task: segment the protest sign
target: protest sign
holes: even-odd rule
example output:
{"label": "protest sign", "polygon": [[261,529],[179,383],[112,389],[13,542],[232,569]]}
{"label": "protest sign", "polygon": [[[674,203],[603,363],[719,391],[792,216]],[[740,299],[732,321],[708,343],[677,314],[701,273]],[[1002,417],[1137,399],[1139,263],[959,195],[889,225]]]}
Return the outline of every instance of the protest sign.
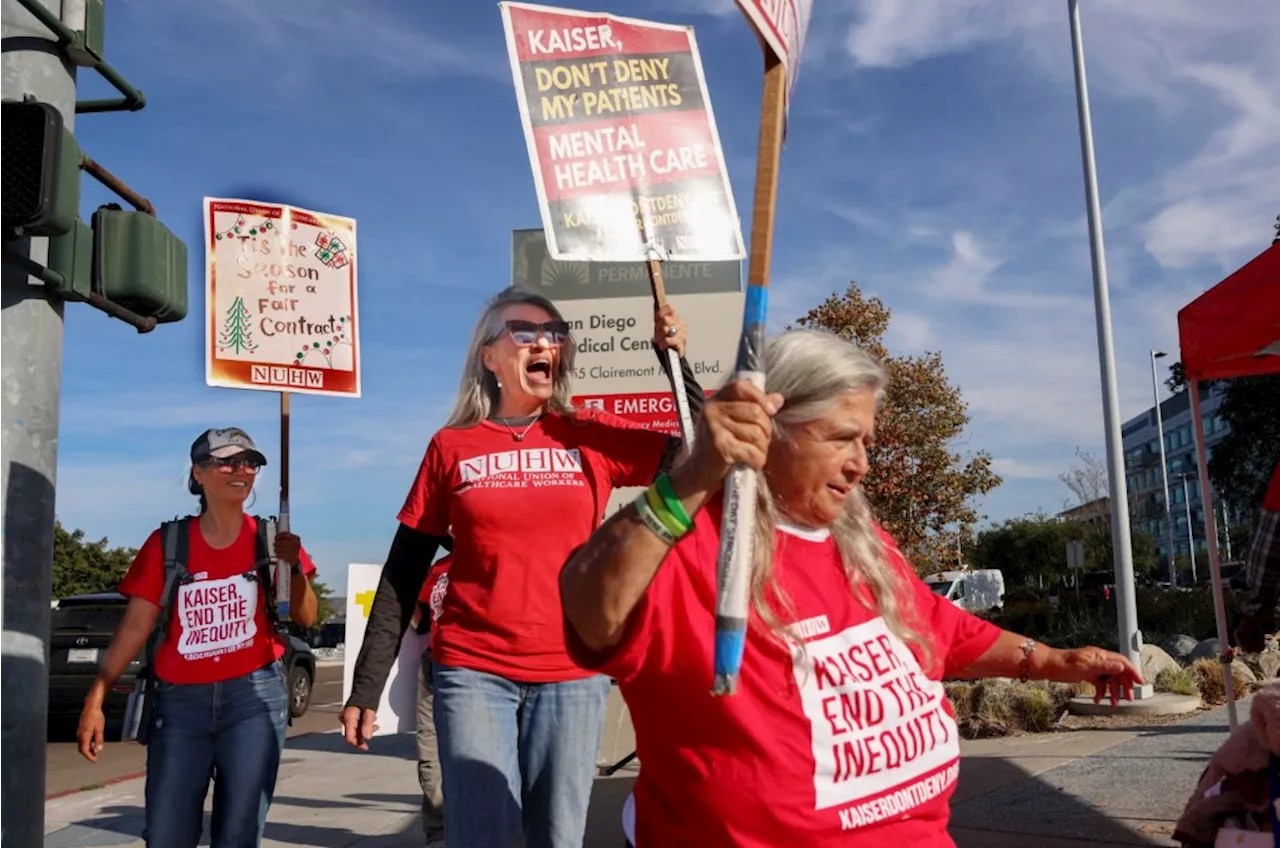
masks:
{"label": "protest sign", "polygon": [[585,12],[508,2],[500,3],[518,100],[550,254],[558,260],[641,261],[656,259],[697,261],[741,259],[745,253],[736,210],[693,32],[689,28]]}
{"label": "protest sign", "polygon": [[[403,635],[399,652],[389,673],[377,710],[377,727],[374,736],[413,732],[417,726],[418,676],[422,653],[427,649],[429,636],[419,635],[410,627]],[[367,628],[369,614],[381,577],[383,565],[349,564],[348,569],[343,669],[343,704],[350,700],[355,669]]]}
{"label": "protest sign", "polygon": [[763,39],[768,47],[786,68],[786,102],[788,111],[799,67],[811,14],[812,0],[738,0],[738,5]]}
{"label": "protest sign", "polygon": [[356,397],[360,395],[360,361],[358,344],[356,222],[352,219],[288,206],[245,200],[204,198],[204,222],[206,246],[206,382],[211,386]]}

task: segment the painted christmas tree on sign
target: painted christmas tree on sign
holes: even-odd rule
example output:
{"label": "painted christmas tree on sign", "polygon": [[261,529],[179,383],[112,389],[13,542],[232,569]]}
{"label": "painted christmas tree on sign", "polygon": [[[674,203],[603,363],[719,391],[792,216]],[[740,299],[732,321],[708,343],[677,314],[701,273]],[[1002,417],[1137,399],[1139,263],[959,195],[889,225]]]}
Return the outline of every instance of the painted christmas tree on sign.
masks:
{"label": "painted christmas tree on sign", "polygon": [[237,290],[235,298],[225,314],[223,327],[219,335],[218,349],[223,352],[231,351],[236,354],[245,353],[251,354],[257,351],[258,345],[253,339],[251,320],[252,316],[245,304],[242,291]]}

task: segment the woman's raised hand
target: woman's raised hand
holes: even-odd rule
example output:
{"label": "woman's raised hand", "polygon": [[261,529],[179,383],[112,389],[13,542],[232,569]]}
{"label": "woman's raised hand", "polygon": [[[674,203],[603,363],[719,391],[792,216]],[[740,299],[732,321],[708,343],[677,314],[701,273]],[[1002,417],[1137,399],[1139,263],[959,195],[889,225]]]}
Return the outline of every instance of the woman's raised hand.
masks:
{"label": "woman's raised hand", "polygon": [[697,485],[707,491],[713,491],[719,487],[734,465],[742,464],[756,470],[762,469],[766,461],[773,430],[773,417],[783,406],[783,397],[777,394],[767,394],[747,380],[736,380],[727,384],[708,401],[704,409],[693,451],[687,465],[687,473],[694,477]]}

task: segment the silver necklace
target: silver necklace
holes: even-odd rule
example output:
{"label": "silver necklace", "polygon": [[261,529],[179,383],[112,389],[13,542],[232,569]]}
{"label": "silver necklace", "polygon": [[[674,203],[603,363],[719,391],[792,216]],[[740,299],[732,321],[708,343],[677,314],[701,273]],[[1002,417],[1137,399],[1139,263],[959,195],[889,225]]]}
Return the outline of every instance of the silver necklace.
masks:
{"label": "silver necklace", "polygon": [[508,430],[517,442],[522,441],[527,434],[538,421],[541,416],[535,416],[525,428],[522,432],[517,433],[504,416],[498,418]]}

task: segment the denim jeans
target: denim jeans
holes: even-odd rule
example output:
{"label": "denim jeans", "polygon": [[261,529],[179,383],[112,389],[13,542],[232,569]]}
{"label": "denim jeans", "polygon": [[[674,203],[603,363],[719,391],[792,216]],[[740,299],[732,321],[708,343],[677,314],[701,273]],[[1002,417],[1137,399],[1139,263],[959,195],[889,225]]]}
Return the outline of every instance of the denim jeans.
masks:
{"label": "denim jeans", "polygon": [[258,848],[267,812],[272,799],[286,733],[288,701],[281,668],[278,661],[241,677],[213,684],[158,684],[147,758],[145,842],[156,848],[197,848],[203,828],[203,806],[211,778],[214,783],[210,848]]}
{"label": "denim jeans", "polygon": [[517,683],[493,674],[434,664],[435,716],[444,781],[446,845],[450,848],[509,848],[515,831],[522,826],[525,848],[581,848],[610,682],[603,675],[570,682],[537,684]]}

